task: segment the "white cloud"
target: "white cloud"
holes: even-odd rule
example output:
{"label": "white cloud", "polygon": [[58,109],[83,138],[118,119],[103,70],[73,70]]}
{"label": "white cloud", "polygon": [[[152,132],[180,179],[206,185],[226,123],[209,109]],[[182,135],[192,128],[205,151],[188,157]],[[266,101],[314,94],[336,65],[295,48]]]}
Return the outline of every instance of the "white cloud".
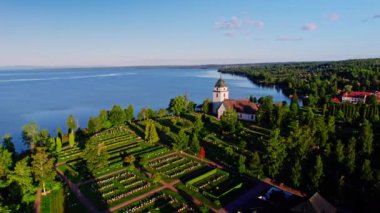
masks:
{"label": "white cloud", "polygon": [[265,25],[264,21],[260,20],[256,20],[249,18],[241,18],[237,16],[232,16],[232,17],[228,19],[224,19],[217,21],[214,25],[216,29],[221,30],[223,35],[230,37],[234,37],[240,34],[247,36],[249,36],[253,33],[251,33],[252,27],[259,28],[257,29],[262,29]]}
{"label": "white cloud", "polygon": [[302,30],[307,31],[315,31],[319,28],[317,24],[313,23],[309,23],[305,24],[302,28]]}
{"label": "white cloud", "polygon": [[284,36],[280,36],[275,39],[278,41],[301,41],[304,39],[301,37],[294,37]]}
{"label": "white cloud", "polygon": [[265,25],[264,21],[260,20],[247,19],[242,23],[246,26],[255,26],[257,28],[263,28]]}
{"label": "white cloud", "polygon": [[233,16],[229,19],[225,19],[221,21],[216,22],[215,25],[217,29],[235,30],[241,28],[242,24],[241,20],[237,17],[235,16]]}

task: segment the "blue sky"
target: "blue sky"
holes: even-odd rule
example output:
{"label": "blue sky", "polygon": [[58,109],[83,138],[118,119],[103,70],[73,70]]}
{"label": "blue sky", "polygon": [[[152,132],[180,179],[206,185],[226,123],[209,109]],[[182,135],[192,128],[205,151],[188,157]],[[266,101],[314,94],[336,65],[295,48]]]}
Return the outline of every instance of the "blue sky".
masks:
{"label": "blue sky", "polygon": [[160,0],[71,0],[57,1],[35,0],[0,0],[0,66],[104,66],[186,64],[232,63],[294,61],[335,60],[355,58],[380,57],[380,0],[217,0]]}

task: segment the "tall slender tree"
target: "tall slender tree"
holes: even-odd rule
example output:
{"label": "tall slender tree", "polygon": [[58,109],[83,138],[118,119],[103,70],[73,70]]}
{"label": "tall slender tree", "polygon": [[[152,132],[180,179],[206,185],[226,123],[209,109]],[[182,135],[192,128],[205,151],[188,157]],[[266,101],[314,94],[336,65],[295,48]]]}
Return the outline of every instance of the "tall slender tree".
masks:
{"label": "tall slender tree", "polygon": [[50,157],[48,153],[44,150],[46,148],[38,147],[36,152],[32,157],[33,161],[32,162],[32,170],[36,181],[42,184],[43,192],[43,194],[46,194],[46,183],[54,181],[56,174],[53,167],[54,162],[54,158]]}
{"label": "tall slender tree", "polygon": [[11,167],[13,163],[12,158],[12,154],[7,150],[2,147],[2,145],[0,145],[0,188],[6,187],[9,183],[7,177],[10,171],[10,167]]}
{"label": "tall slender tree", "polygon": [[263,176],[263,170],[259,154],[258,152],[254,152],[250,160],[249,161],[249,165],[248,163],[249,168],[253,175],[259,179]]}
{"label": "tall slender tree", "polygon": [[321,184],[324,173],[323,168],[323,163],[320,155],[319,154],[316,158],[315,164],[312,172],[310,176],[311,176],[311,180],[312,188],[317,191],[318,191]]}
{"label": "tall slender tree", "polygon": [[77,123],[75,117],[71,114],[68,116],[67,123],[68,132],[75,131],[76,131],[77,127]]}
{"label": "tall slender tree", "polygon": [[373,150],[373,133],[372,126],[368,120],[364,120],[361,131],[360,130],[360,135],[359,139],[361,144],[362,144],[362,154],[368,157],[372,154]]}
{"label": "tall slender tree", "polygon": [[296,160],[295,164],[294,165],[291,170],[291,180],[294,187],[299,187],[301,185],[302,173],[302,169],[301,164],[299,160]]}
{"label": "tall slender tree", "polygon": [[349,174],[352,174],[354,172],[356,165],[356,139],[353,137],[352,136],[349,140],[349,143],[347,147],[346,156],[346,167]]}
{"label": "tall slender tree", "polygon": [[70,132],[69,135],[69,143],[70,147],[74,147],[75,143],[75,136],[74,132]]}
{"label": "tall slender tree", "polygon": [[28,124],[24,126],[23,125],[22,137],[25,144],[29,146],[31,150],[34,150],[35,146],[36,146],[40,139],[40,128],[36,123],[32,122]]}
{"label": "tall slender tree", "polygon": [[11,135],[12,134],[5,134],[3,137],[3,148],[9,151],[12,155],[13,159],[15,158],[16,153],[13,141],[11,140],[13,139]]}
{"label": "tall slender tree", "polygon": [[125,111],[126,120],[127,122],[131,122],[133,120],[134,116],[134,110],[133,105],[128,105],[127,109]]}
{"label": "tall slender tree", "polygon": [[278,174],[283,164],[283,162],[287,154],[285,148],[284,140],[283,139],[280,135],[280,131],[279,129],[275,129],[270,135],[270,139],[264,144],[265,148],[264,149],[264,153],[263,157],[268,175],[273,178]]}

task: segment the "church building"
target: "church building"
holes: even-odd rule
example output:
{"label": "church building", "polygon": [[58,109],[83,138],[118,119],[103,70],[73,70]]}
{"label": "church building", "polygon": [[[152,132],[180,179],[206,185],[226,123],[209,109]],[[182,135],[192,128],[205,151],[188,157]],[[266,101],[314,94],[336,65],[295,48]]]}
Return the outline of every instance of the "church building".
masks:
{"label": "church building", "polygon": [[241,120],[254,121],[256,120],[256,113],[258,109],[258,105],[249,101],[250,100],[242,99],[237,100],[229,99],[229,93],[228,88],[225,82],[221,77],[216,83],[214,87],[213,94],[212,104],[213,108],[212,112],[218,117],[216,118],[220,118],[225,111],[229,108],[231,108],[235,110],[238,114],[238,118]]}

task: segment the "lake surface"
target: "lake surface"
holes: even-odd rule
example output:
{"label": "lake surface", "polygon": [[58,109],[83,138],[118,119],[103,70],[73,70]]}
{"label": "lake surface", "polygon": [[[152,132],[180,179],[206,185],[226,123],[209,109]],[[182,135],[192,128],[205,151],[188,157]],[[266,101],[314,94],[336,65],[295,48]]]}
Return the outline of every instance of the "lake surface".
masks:
{"label": "lake surface", "polygon": [[[187,94],[192,101],[200,103],[206,98],[212,98],[213,85],[220,76],[216,69],[154,68],[89,68],[87,69],[49,69],[13,71],[0,71],[0,134],[1,138],[6,132],[12,134],[17,151],[25,149],[21,139],[22,126],[32,121],[38,123],[40,127],[49,129],[51,134],[55,135],[54,130],[58,127],[65,131],[66,121],[69,114],[73,114],[78,120],[80,127],[86,127],[89,116],[97,116],[100,109],[110,109],[116,104],[126,107],[130,104],[134,105],[136,113],[141,107],[149,107],[155,109],[166,108],[171,98],[180,95]],[[245,78],[224,74],[222,75],[229,87],[231,99],[248,98],[250,94],[258,97],[271,95],[276,102],[290,100],[279,90],[274,88],[260,87],[254,84]]]}

